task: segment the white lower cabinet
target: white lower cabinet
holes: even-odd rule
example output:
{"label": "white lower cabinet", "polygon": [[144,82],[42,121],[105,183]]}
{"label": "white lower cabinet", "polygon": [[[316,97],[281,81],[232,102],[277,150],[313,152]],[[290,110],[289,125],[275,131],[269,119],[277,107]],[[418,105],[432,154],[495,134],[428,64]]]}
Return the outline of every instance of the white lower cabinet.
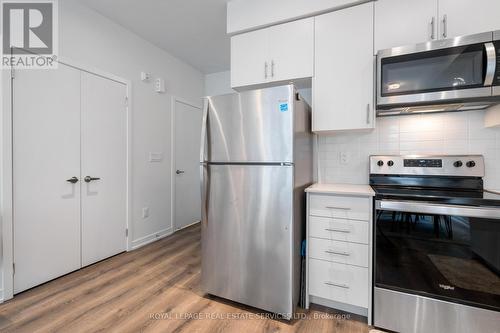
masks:
{"label": "white lower cabinet", "polygon": [[306,190],[308,207],[307,230],[307,306],[312,302],[369,317],[367,322],[371,325],[372,255],[372,221],[373,201],[371,196],[366,194],[360,195],[315,192],[315,185]]}
{"label": "white lower cabinet", "polygon": [[364,308],[368,308],[368,289],[369,291],[368,277],[369,273],[367,268],[350,265],[346,265],[333,262],[325,261],[309,258],[309,293],[311,295]]}

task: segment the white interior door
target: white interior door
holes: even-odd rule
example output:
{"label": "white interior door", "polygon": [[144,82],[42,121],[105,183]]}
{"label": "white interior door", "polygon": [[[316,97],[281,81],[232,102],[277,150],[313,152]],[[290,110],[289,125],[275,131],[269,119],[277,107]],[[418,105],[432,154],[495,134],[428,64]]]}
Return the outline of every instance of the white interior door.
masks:
{"label": "white interior door", "polygon": [[82,178],[82,264],[85,266],[126,250],[127,167],[127,126],[126,85],[95,75],[87,73],[82,73]]}
{"label": "white interior door", "polygon": [[80,268],[80,192],[81,180],[74,183],[67,181],[73,177],[80,178],[80,71],[61,64],[57,70],[35,70],[17,71],[13,86],[13,150],[14,254],[15,271],[14,280],[14,294]]}
{"label": "white interior door", "polygon": [[174,108],[175,128],[174,136],[175,152],[174,160],[175,162],[174,174],[175,180],[174,226],[176,230],[180,229],[195,222],[200,220],[201,208],[199,156],[200,152],[202,112],[200,109],[176,100]]}

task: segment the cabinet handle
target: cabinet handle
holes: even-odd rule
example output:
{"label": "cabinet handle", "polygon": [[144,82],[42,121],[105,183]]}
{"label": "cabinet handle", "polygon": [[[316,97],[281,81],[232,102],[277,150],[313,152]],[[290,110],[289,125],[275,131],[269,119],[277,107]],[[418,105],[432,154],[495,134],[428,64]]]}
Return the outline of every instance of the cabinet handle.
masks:
{"label": "cabinet handle", "polygon": [[326,250],[325,253],[330,254],[340,255],[345,256],[350,256],[350,253],[342,251]]}
{"label": "cabinet handle", "polygon": [[345,210],[351,210],[351,208],[347,207],[339,207],[331,206],[327,206],[324,208],[330,209]]}
{"label": "cabinet handle", "polygon": [[271,60],[271,77],[274,77],[274,69],[275,65],[274,60]]}
{"label": "cabinet handle", "polygon": [[330,282],[324,282],[326,285],[338,287],[342,288],[349,289],[349,286],[346,284],[342,284]]}
{"label": "cabinet handle", "polygon": [[370,124],[370,118],[371,110],[371,106],[369,102],[367,105],[367,114],[366,123],[369,124]]}
{"label": "cabinet handle", "polygon": [[328,228],[324,230],[326,231],[335,232],[345,233],[349,233],[352,231],[345,229],[332,229]]}
{"label": "cabinet handle", "polygon": [[443,38],[447,38],[448,33],[447,32],[447,15],[445,15],[447,14],[443,15],[442,24],[443,22],[443,35],[442,33]]}
{"label": "cabinet handle", "polygon": [[265,65],[265,79],[269,78],[268,77],[268,64],[266,60]]}
{"label": "cabinet handle", "polygon": [[431,33],[430,37],[433,41],[435,38],[435,17],[432,17],[430,24],[431,26]]}

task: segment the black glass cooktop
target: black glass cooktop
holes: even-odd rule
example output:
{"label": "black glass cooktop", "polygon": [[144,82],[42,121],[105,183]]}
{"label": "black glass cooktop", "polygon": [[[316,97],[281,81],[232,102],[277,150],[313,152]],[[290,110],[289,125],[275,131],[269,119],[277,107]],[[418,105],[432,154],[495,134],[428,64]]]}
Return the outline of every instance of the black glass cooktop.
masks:
{"label": "black glass cooktop", "polygon": [[402,187],[372,186],[372,187],[376,193],[376,199],[403,200],[422,201],[448,204],[472,206],[493,207],[500,207],[500,193],[492,192],[485,190],[436,189],[432,188]]}

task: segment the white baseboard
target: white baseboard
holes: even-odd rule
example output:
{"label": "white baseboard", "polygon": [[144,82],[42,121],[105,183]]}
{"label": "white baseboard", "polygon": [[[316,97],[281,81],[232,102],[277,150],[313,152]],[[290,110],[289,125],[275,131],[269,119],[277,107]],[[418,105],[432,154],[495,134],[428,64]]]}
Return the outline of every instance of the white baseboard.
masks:
{"label": "white baseboard", "polygon": [[146,236],[140,238],[132,241],[131,251],[132,250],[134,250],[143,246],[170,235],[174,232],[173,231],[172,227],[167,228]]}

